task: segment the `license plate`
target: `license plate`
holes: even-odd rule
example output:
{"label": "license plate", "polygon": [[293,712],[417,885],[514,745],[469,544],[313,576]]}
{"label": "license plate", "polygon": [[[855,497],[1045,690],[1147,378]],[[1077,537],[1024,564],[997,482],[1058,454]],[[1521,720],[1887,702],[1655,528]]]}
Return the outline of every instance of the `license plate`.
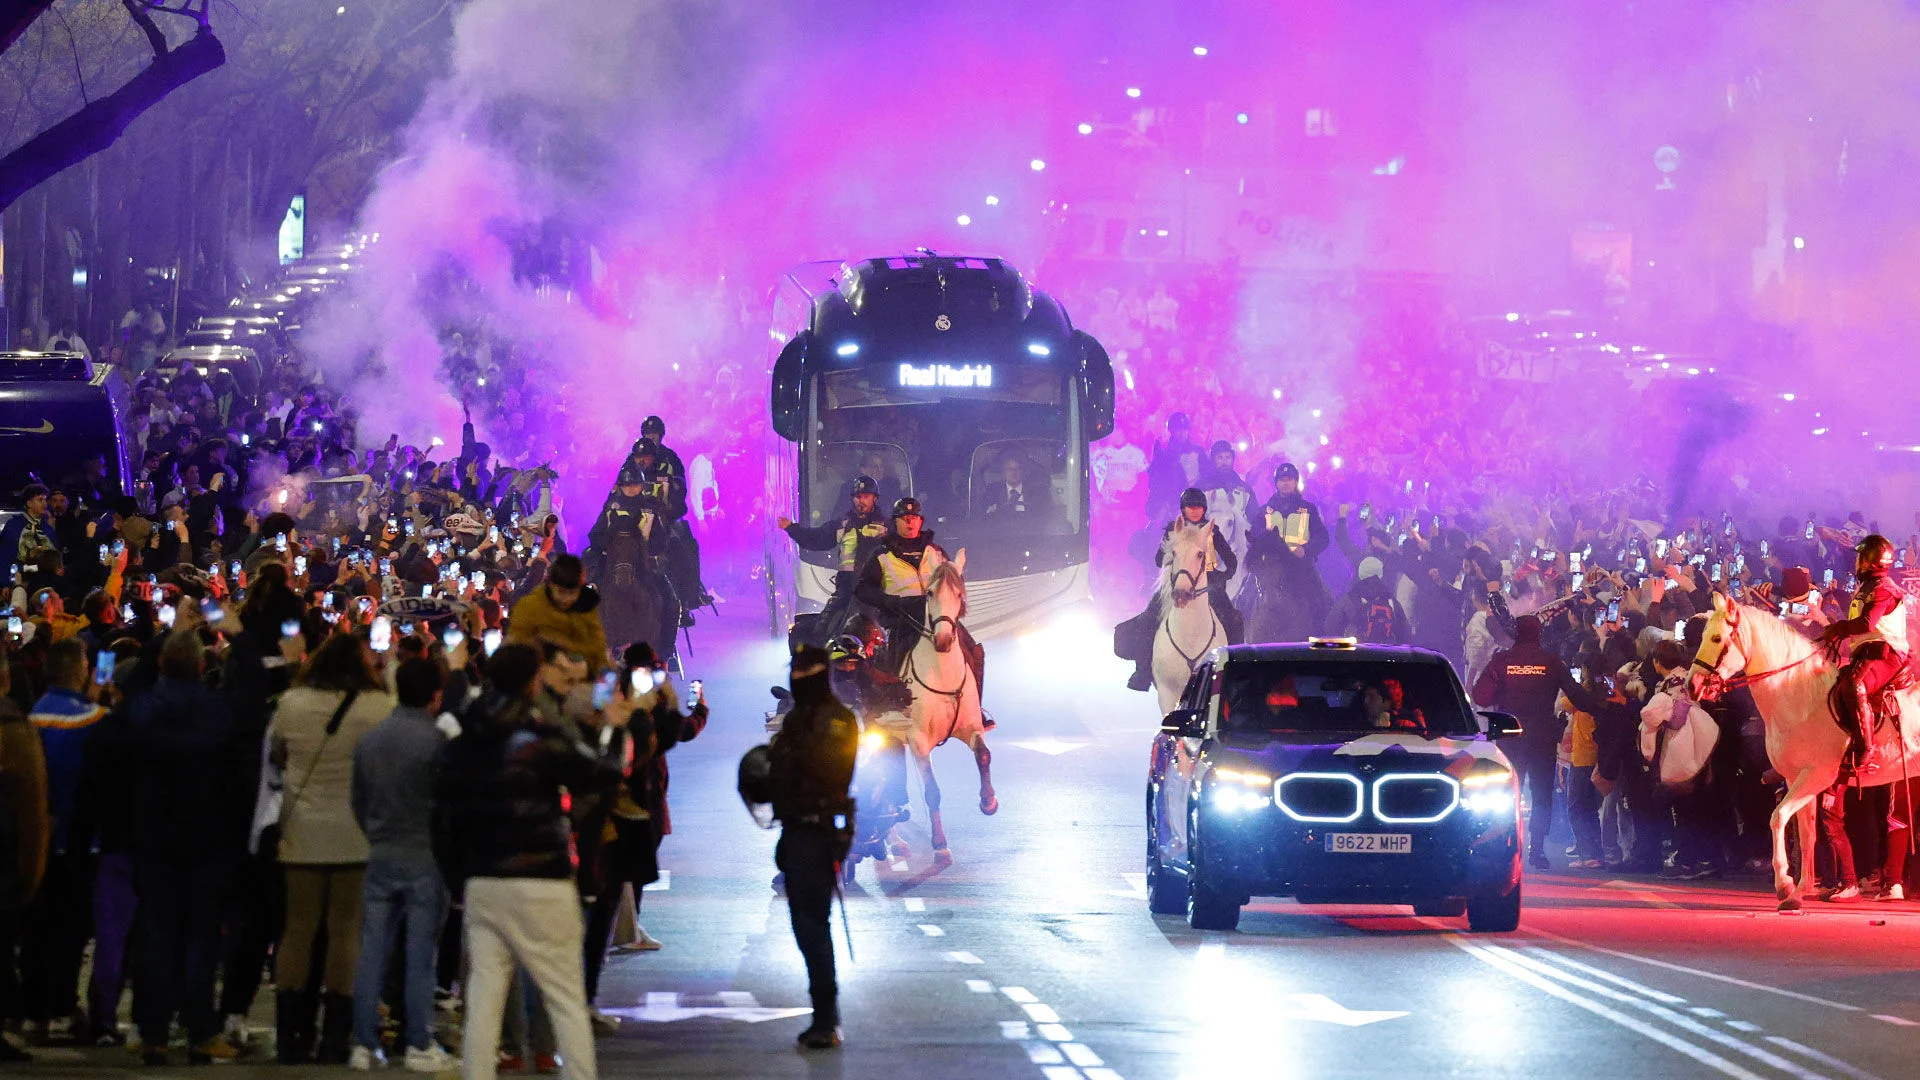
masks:
{"label": "license plate", "polygon": [[1325,850],[1330,853],[1381,853],[1402,854],[1411,852],[1412,838],[1410,834],[1359,833],[1330,833],[1325,835]]}

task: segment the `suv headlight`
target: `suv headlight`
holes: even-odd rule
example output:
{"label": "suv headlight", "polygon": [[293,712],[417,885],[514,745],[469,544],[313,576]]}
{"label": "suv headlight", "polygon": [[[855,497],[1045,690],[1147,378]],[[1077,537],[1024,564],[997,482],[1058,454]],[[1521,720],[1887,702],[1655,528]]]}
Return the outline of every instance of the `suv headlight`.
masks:
{"label": "suv headlight", "polygon": [[1215,768],[1209,772],[1208,801],[1216,808],[1234,812],[1260,809],[1272,805],[1271,790],[1273,782],[1271,777],[1257,772],[1225,768]]}
{"label": "suv headlight", "polygon": [[1484,761],[1475,764],[1461,780],[1460,802],[1469,812],[1482,815],[1499,815],[1513,812],[1516,802],[1513,771],[1494,762]]}

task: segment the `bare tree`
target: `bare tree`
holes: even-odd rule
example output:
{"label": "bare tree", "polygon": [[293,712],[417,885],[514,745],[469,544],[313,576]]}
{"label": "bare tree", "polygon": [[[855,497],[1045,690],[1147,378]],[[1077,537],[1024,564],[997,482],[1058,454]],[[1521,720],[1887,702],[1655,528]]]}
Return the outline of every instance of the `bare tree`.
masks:
{"label": "bare tree", "polygon": [[[206,0],[119,0],[126,14],[146,39],[153,56],[144,68],[108,95],[87,101],[65,118],[49,126],[0,159],[0,210],[4,210],[28,191],[62,171],[111,146],[133,122],[170,93],[225,63],[225,49],[210,27]],[[30,25],[53,6],[53,0],[0,0],[0,51],[13,44]],[[183,42],[171,46],[154,15],[193,20],[195,31]]]}

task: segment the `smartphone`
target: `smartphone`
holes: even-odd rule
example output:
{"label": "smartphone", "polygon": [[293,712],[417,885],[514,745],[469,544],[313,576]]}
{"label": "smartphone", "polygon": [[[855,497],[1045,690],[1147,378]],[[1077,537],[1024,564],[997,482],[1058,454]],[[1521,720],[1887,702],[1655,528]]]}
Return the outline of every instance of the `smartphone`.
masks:
{"label": "smartphone", "polygon": [[162,604],[156,608],[156,615],[160,625],[171,628],[175,625],[176,613],[174,606]]}
{"label": "smartphone", "polygon": [[391,647],[392,639],[392,627],[391,620],[386,616],[382,615],[376,617],[372,622],[370,632],[370,647],[377,652],[385,652]]}
{"label": "smartphone", "polygon": [[1676,640],[1684,640],[1685,634],[1686,620],[1681,620],[1674,623],[1673,635]]}
{"label": "smartphone", "polygon": [[336,558],[341,550],[342,539],[337,535],[331,538],[331,549]]}
{"label": "smartphone", "polygon": [[1370,505],[1364,505],[1360,508],[1359,519],[1364,522],[1368,521],[1371,516],[1371,509]]}
{"label": "smartphone", "polygon": [[126,548],[123,540],[117,539],[111,543],[111,552],[113,556],[117,557],[125,552]]}
{"label": "smartphone", "polygon": [[1541,551],[1537,546],[1529,550],[1531,551],[1529,557],[1532,559],[1537,559],[1541,556]]}
{"label": "smartphone", "polygon": [[243,447],[250,446],[250,440],[251,438],[249,433],[241,433],[241,443]]}
{"label": "smartphone", "polygon": [[404,532],[406,536],[410,537],[414,535],[416,530],[413,522],[409,520],[404,523]]}
{"label": "smartphone", "polygon": [[1409,539],[1409,535],[1405,532],[1401,532],[1398,537],[1398,543],[1401,545],[1405,545]]}
{"label": "smartphone", "polygon": [[328,610],[333,609],[335,600],[334,594],[330,591],[321,594],[321,607]]}
{"label": "smartphone", "polygon": [[12,638],[17,639],[23,635],[24,627],[23,620],[18,614],[8,616],[7,627],[8,633]]}
{"label": "smartphone", "polygon": [[296,619],[283,620],[280,627],[281,635],[284,638],[291,638],[299,635],[301,631],[300,622]]}
{"label": "smartphone", "polygon": [[421,594],[423,598],[432,596],[434,587],[433,585],[423,585],[422,588]]}
{"label": "smartphone", "polygon": [[1764,557],[1770,556],[1770,542],[1764,539],[1760,541],[1760,554]]}
{"label": "smartphone", "polygon": [[216,626],[226,618],[226,611],[217,601],[210,598],[201,602],[200,609],[203,616],[209,626]]}
{"label": "smartphone", "polygon": [[380,571],[383,576],[390,576],[392,572],[392,566],[391,559],[383,557],[380,561]]}
{"label": "smartphone", "polygon": [[93,681],[95,685],[103,687],[110,684],[117,659],[115,652],[108,650],[100,653],[97,658]]}
{"label": "smartphone", "polygon": [[123,604],[120,611],[122,623],[130,623],[134,620],[135,616],[134,610],[131,604]]}
{"label": "smartphone", "polygon": [[284,553],[287,549],[287,539],[285,534],[276,534],[275,539],[275,545],[276,551]]}
{"label": "smartphone", "polygon": [[296,556],[294,562],[295,576],[304,576],[307,572],[307,560],[305,556]]}
{"label": "smartphone", "polygon": [[1810,605],[1803,603],[1795,603],[1790,605],[1790,613],[1797,615],[1806,615],[1810,613]]}
{"label": "smartphone", "polygon": [[449,625],[441,636],[445,647],[450,651],[460,646],[466,639],[464,632],[456,625]]}
{"label": "smartphone", "polygon": [[496,526],[489,528],[488,537],[489,542],[497,543],[500,537],[499,530]]}
{"label": "smartphone", "polygon": [[485,587],[485,571],[474,571],[470,578],[472,585],[475,589],[481,589]]}
{"label": "smartphone", "polygon": [[102,565],[109,565],[111,560],[110,555],[110,549],[108,545],[103,544],[98,547],[99,559]]}
{"label": "smartphone", "polygon": [[502,632],[497,629],[488,629],[483,632],[482,641],[483,651],[485,655],[490,657],[501,644]]}
{"label": "smartphone", "polygon": [[1743,552],[1736,555],[1734,567],[1734,572],[1737,574],[1746,572],[1746,561]]}
{"label": "smartphone", "polygon": [[1573,667],[1568,670],[1573,680],[1577,683],[1584,681],[1584,669],[1580,667]]}
{"label": "smartphone", "polygon": [[1647,569],[1647,559],[1643,557],[1636,558],[1634,566],[1635,573],[1641,574],[1645,574]]}
{"label": "smartphone", "polygon": [[402,622],[398,628],[399,632],[402,637],[409,637],[414,634],[416,627],[414,623],[410,622]]}
{"label": "smartphone", "polygon": [[1585,577],[1584,573],[1573,573],[1571,580],[1571,590],[1578,591],[1584,587],[1585,581]]}
{"label": "smartphone", "polygon": [[1824,570],[1823,579],[1823,583],[1826,588],[1831,589],[1834,582],[1835,575],[1833,570],[1831,568]]}
{"label": "smartphone", "polygon": [[390,529],[398,529],[399,523],[397,516],[389,516],[387,519],[387,527]]}
{"label": "smartphone", "polygon": [[229,577],[237,581],[240,577],[242,573],[242,563],[238,560],[233,560],[229,566]]}
{"label": "smartphone", "polygon": [[1619,622],[1619,617],[1620,605],[1618,599],[1609,602],[1606,611],[1606,622]]}
{"label": "smartphone", "polygon": [[617,677],[617,672],[609,671],[601,676],[596,682],[592,694],[592,705],[597,710],[604,709],[612,703]]}
{"label": "smartphone", "polygon": [[1815,538],[1815,523],[1810,519],[1804,531],[1804,539],[1811,540]]}
{"label": "smartphone", "polygon": [[518,527],[520,523],[520,514],[517,510],[510,513],[510,525],[514,527]]}
{"label": "smartphone", "polygon": [[362,596],[357,599],[357,603],[360,609],[364,614],[372,611],[374,606],[374,598],[367,596]]}
{"label": "smartphone", "polygon": [[691,692],[695,697],[699,697],[703,692],[703,680],[696,679],[691,681],[689,685]]}
{"label": "smartphone", "polygon": [[1568,556],[1569,562],[1569,570],[1577,572],[1583,570],[1583,555],[1579,552],[1570,552]]}
{"label": "smartphone", "polygon": [[1663,538],[1655,539],[1654,546],[1654,554],[1656,558],[1665,558],[1668,551],[1668,541]]}
{"label": "smartphone", "polygon": [[1710,569],[1710,580],[1714,583],[1721,583],[1723,576],[1723,563],[1714,563]]}

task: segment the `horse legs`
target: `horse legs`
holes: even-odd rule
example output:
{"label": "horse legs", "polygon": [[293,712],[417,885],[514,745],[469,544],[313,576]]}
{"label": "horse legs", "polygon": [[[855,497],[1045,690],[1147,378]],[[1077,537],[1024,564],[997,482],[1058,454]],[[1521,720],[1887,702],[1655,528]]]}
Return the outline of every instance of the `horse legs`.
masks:
{"label": "horse legs", "polygon": [[[1801,905],[1800,895],[1802,888],[1812,875],[1813,839],[1812,805],[1826,785],[1816,785],[1813,771],[1803,769],[1792,778],[1787,792],[1773,813],[1770,823],[1774,845],[1773,864],[1776,893],[1780,910],[1797,910]],[[1799,820],[1802,862],[1800,879],[1796,881],[1789,873],[1789,862],[1786,844],[1786,827],[1802,814],[1804,819]]]}
{"label": "horse legs", "polygon": [[974,736],[971,744],[980,776],[980,809],[983,814],[990,816],[997,812],[998,802],[991,780],[990,772],[991,754],[983,733]]}
{"label": "horse legs", "polygon": [[944,829],[941,813],[941,796],[929,755],[916,751],[915,758],[923,784],[923,796],[927,806],[935,865],[944,867],[953,864]]}

